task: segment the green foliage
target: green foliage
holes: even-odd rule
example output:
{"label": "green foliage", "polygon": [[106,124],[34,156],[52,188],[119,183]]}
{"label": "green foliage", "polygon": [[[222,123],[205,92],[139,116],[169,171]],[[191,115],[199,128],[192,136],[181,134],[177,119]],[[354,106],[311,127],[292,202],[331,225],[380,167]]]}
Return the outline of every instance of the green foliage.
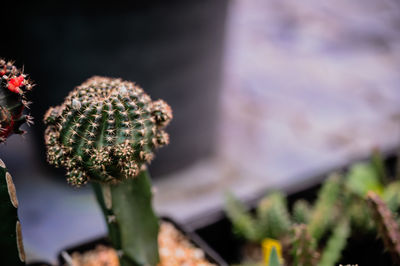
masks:
{"label": "green foliage", "polygon": [[300,199],[295,202],[293,207],[292,216],[293,222],[299,224],[306,224],[308,223],[312,212],[310,204],[307,201],[303,200]]}
{"label": "green foliage", "polygon": [[2,265],[14,265],[12,266],[24,265],[25,257],[22,239],[21,228],[17,213],[18,203],[14,184],[11,176],[8,172],[3,161],[0,159],[0,215],[1,219],[0,228],[0,239],[1,261]]}
{"label": "green foliage", "polygon": [[374,224],[372,218],[371,220],[371,215],[370,211],[365,204],[365,203],[362,199],[356,198],[353,197],[347,204],[345,210],[345,215],[349,218],[351,226],[354,227],[355,231],[361,232],[365,232],[370,231],[374,229]]}
{"label": "green foliage", "polygon": [[329,238],[325,248],[322,253],[320,262],[317,264],[320,266],[331,266],[336,265],[340,258],[342,250],[346,247],[347,239],[350,234],[350,225],[348,219],[344,218],[334,227],[332,234]]}
{"label": "green foliage", "polygon": [[256,215],[254,216],[247,212],[245,206],[230,193],[226,193],[226,205],[225,210],[234,227],[234,231],[239,235],[252,242],[260,242],[265,238],[271,238],[278,239],[287,234],[289,231],[291,224],[290,217],[287,209],[285,197],[281,193],[275,192],[263,198],[260,202],[257,208]]}
{"label": "green foliage", "polygon": [[391,211],[395,213],[399,211],[400,205],[400,181],[395,181],[391,183],[385,188],[385,189],[382,195],[383,200],[385,201]]}
{"label": "green foliage", "polygon": [[383,191],[384,187],[379,177],[373,164],[369,163],[359,163],[352,166],[345,180],[345,184],[348,189],[353,193],[361,197],[365,197],[368,191],[374,191],[380,195]]}
{"label": "green foliage", "polygon": [[264,238],[258,231],[258,225],[256,221],[247,211],[244,205],[240,201],[236,199],[234,195],[230,193],[226,193],[225,208],[227,215],[233,224],[234,232],[240,236],[252,242],[259,242]]}
{"label": "green foliage", "polygon": [[380,150],[374,150],[372,154],[371,161],[370,163],[372,167],[374,172],[379,179],[381,183],[385,185],[388,184],[388,175],[387,175],[384,163],[384,161],[380,152],[378,151]]}
{"label": "green foliage", "polygon": [[340,175],[333,174],[325,181],[321,189],[318,194],[318,198],[316,202],[308,225],[308,229],[312,237],[318,242],[324,234],[328,231],[330,227],[335,221],[337,214],[337,202],[341,189]]}
{"label": "green foliage", "polygon": [[[317,199],[312,207],[309,203],[303,200],[296,201],[293,206],[291,220],[286,208],[286,201],[280,193],[272,193],[260,201],[257,210],[257,216],[253,216],[246,212],[245,207],[241,205],[241,215],[243,224],[246,224],[246,231],[251,233],[253,241],[269,237],[281,240],[284,256],[291,256],[286,260],[294,265],[310,265],[333,266],[340,260],[341,254],[345,248],[351,233],[357,234],[370,233],[378,230],[389,250],[395,255],[393,261],[397,262],[396,256],[400,256],[400,240],[397,223],[400,219],[397,214],[400,208],[400,180],[391,181],[387,172],[381,156],[378,152],[374,152],[370,162],[354,164],[344,176],[334,174],[326,179],[318,193]],[[366,197],[371,191],[382,196],[381,205],[377,204],[368,199],[370,205],[375,204],[375,214],[373,215],[373,208],[367,204]],[[288,231],[292,231],[290,242],[287,241]],[[241,234],[246,238],[249,234]],[[319,251],[321,256],[319,261]]]}

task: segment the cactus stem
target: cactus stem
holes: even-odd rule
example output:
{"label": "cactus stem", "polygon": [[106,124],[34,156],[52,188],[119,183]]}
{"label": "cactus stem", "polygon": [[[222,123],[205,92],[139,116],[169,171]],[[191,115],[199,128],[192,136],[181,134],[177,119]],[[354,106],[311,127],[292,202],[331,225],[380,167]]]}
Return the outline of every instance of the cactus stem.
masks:
{"label": "cactus stem", "polygon": [[2,220],[0,227],[0,236],[1,264],[4,265],[14,265],[12,266],[24,265],[25,257],[22,238],[21,227],[17,213],[18,201],[16,195],[15,187],[11,176],[8,172],[3,161],[0,159],[0,203],[0,216]]}
{"label": "cactus stem", "polygon": [[107,222],[109,232],[109,236],[114,248],[121,251],[122,256],[120,261],[122,266],[145,265],[157,265],[158,261],[158,250],[157,246],[158,226],[158,219],[153,212],[151,203],[152,195],[149,177],[147,171],[142,171],[135,179],[128,179],[122,184],[117,184],[111,185],[96,183],[92,183],[96,196]]}

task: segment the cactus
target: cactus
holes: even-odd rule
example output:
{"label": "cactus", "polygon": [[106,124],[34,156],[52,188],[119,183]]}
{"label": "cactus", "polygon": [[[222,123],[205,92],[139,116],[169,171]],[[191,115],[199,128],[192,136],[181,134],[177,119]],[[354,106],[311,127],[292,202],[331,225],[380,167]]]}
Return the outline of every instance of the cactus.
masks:
{"label": "cactus", "polygon": [[4,265],[24,265],[25,257],[21,231],[21,226],[19,221],[17,212],[18,204],[15,187],[11,176],[7,170],[4,162],[0,159],[0,216],[2,220],[0,224],[0,249],[2,252],[1,260]]}
{"label": "cactus", "polygon": [[382,195],[382,197],[385,202],[388,206],[389,209],[393,212],[398,212],[398,211],[400,207],[400,181],[397,180],[389,184],[385,189]]}
{"label": "cactus", "polygon": [[305,224],[300,224],[294,226],[292,230],[292,240],[291,238],[292,246],[291,251],[293,259],[293,266],[312,266],[316,265],[319,258],[319,254],[316,250],[316,243],[314,239],[310,235]]}
{"label": "cactus", "polygon": [[232,194],[227,194],[226,199],[226,207],[225,209],[228,216],[232,222],[235,232],[239,235],[253,242],[260,242],[265,238],[274,238],[276,239],[281,238],[288,233],[291,225],[290,216],[287,210],[286,204],[286,200],[282,194],[278,192],[275,192],[268,195],[261,200],[257,208],[257,215],[253,216],[247,212],[243,204],[236,199]]}
{"label": "cactus", "polygon": [[372,190],[379,194],[383,192],[384,187],[377,172],[376,168],[372,162],[370,163],[359,163],[352,166],[345,180],[345,184],[346,188],[356,195],[360,197],[365,197],[368,192]]}
{"label": "cactus", "polygon": [[317,201],[313,209],[308,226],[308,230],[313,238],[319,241],[322,237],[329,229],[333,223],[336,217],[337,213],[337,201],[341,189],[340,176],[336,174],[334,174],[328,178],[319,192]]}
{"label": "cactus", "polygon": [[265,237],[278,239],[289,233],[290,227],[291,225],[290,216],[287,209],[287,204],[284,195],[278,192],[275,192],[270,194],[261,200],[257,208],[257,214],[259,230],[262,234],[264,239]]}
{"label": "cactus", "polygon": [[301,200],[298,200],[294,203],[293,210],[292,218],[294,223],[301,224],[307,224],[309,221],[311,214],[311,209],[310,205],[307,201],[303,200],[299,199]]}
{"label": "cactus", "polygon": [[[28,115],[23,114],[24,109],[30,104],[26,99],[26,92],[30,91],[33,87],[32,83],[22,71],[16,67],[10,62],[0,59],[0,143],[4,143],[11,134],[20,134],[25,133],[19,127],[26,122],[28,124],[32,124],[32,118]],[[24,265],[25,257],[21,231],[21,226],[19,221],[17,212],[18,204],[15,187],[11,176],[7,170],[4,162],[0,159],[0,216],[2,220],[0,226],[0,249],[3,255],[0,260],[6,265]]]}
{"label": "cactus", "polygon": [[329,238],[327,244],[322,253],[321,258],[318,264],[320,266],[331,266],[336,265],[337,261],[340,259],[342,250],[344,249],[347,243],[347,239],[351,233],[349,222],[345,217],[334,227],[332,234]]}
{"label": "cactus", "polygon": [[245,206],[239,201],[235,198],[233,194],[227,193],[225,197],[225,210],[227,214],[233,225],[234,232],[238,235],[252,242],[260,242],[263,238],[258,231],[258,227],[255,220],[246,210]]}
{"label": "cactus", "polygon": [[105,216],[109,231],[110,238],[115,249],[119,252],[121,265],[156,265],[158,261],[157,239],[158,231],[158,220],[153,211],[151,204],[152,193],[146,166],[153,158],[153,150],[168,143],[168,134],[162,129],[172,120],[172,112],[169,106],[162,100],[154,101],[139,87],[131,82],[115,79],[100,77],[93,77],[72,91],[66,98],[63,104],[49,109],[45,115],[44,121],[47,126],[45,134],[45,141],[47,148],[47,160],[56,167],[64,166],[67,171],[67,182],[74,186],[78,187],[91,180],[96,196]]}
{"label": "cactus", "polygon": [[394,218],[393,215],[387,206],[383,201],[377,194],[373,192],[369,192],[367,196],[367,201],[369,206],[373,213],[374,219],[377,225],[379,234],[383,240],[384,244],[386,248],[390,253],[392,257],[393,261],[396,265],[400,265],[400,234],[399,227]]}
{"label": "cactus", "polygon": [[0,143],[4,142],[12,133],[19,134],[25,133],[19,127],[26,122],[28,124],[32,124],[32,117],[28,115],[23,114],[24,109],[29,106],[29,102],[26,99],[26,92],[30,91],[33,87],[32,83],[22,71],[14,66],[11,62],[7,62],[0,58]]}

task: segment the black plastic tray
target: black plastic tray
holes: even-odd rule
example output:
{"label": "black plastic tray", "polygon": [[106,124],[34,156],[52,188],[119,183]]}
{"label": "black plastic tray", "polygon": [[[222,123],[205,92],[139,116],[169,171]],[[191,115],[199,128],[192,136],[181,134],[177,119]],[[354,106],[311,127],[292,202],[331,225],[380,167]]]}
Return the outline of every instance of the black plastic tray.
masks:
{"label": "black plastic tray", "polygon": [[[168,222],[172,224],[182,233],[187,237],[192,244],[199,248],[203,250],[208,261],[214,264],[221,266],[228,266],[228,264],[204,241],[195,233],[188,230],[184,226],[180,224],[168,217],[162,217],[161,220]],[[84,243],[78,245],[73,247],[68,247],[61,251],[58,256],[59,265],[63,265],[67,262],[69,258],[69,254],[77,251],[81,253],[87,251],[94,249],[97,245],[102,244],[108,246],[112,245],[105,236],[100,238],[94,239]]]}

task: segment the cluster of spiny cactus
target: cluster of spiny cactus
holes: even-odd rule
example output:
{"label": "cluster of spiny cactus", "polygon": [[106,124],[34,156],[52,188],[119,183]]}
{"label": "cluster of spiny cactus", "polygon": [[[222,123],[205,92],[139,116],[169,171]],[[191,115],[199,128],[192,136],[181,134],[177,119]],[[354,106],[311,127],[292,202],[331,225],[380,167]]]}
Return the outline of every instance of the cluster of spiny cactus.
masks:
{"label": "cluster of spiny cactus", "polygon": [[[33,85],[24,73],[10,62],[0,59],[0,143],[4,143],[8,137],[13,133],[20,134],[24,132],[18,128],[25,122],[31,123],[32,119],[29,115],[22,114],[24,110],[28,105],[26,98],[26,92],[32,89]],[[0,215],[1,219],[0,230],[0,238],[1,262],[5,265],[25,265],[25,256],[22,238],[21,227],[18,217],[18,201],[13,180],[3,161],[0,158]]]}
{"label": "cluster of spiny cactus", "polygon": [[44,117],[44,121],[47,126],[45,138],[49,163],[57,167],[65,167],[67,171],[67,181],[74,186],[80,186],[91,180],[94,188],[97,198],[105,216],[109,231],[109,235],[114,247],[121,256],[121,265],[156,265],[158,261],[157,241],[158,229],[158,220],[153,211],[151,204],[152,193],[146,166],[154,157],[153,150],[170,142],[168,135],[163,129],[172,119],[172,112],[170,107],[162,100],[153,101],[140,87],[131,82],[122,80],[102,77],[93,77],[74,89],[65,99],[63,104],[49,109]]}
{"label": "cluster of spiny cactus", "polygon": [[[289,213],[285,197],[282,193],[276,192],[270,194],[261,200],[254,215],[246,211],[245,208],[239,201],[229,194],[227,198],[226,210],[236,232],[239,236],[243,237],[249,241],[259,243],[264,239],[271,238],[279,240],[282,244],[284,260],[287,265],[324,265],[322,266],[334,265],[340,257],[340,253],[345,246],[349,228],[347,219],[338,225],[335,224],[335,220],[339,217],[339,206],[338,201],[341,191],[340,177],[337,175],[332,175],[324,184],[321,189],[315,204],[312,206],[304,200],[298,200],[294,205],[292,209],[292,214]],[[325,236],[329,240],[321,239]]]}
{"label": "cluster of spiny cactus", "polygon": [[25,133],[19,127],[25,123],[32,124],[32,118],[28,115],[23,114],[24,109],[30,105],[26,98],[26,93],[32,89],[33,85],[26,75],[21,70],[14,66],[12,62],[7,62],[0,58],[0,143],[5,141],[12,133],[19,134]]}
{"label": "cluster of spiny cactus", "polygon": [[[400,222],[384,223],[385,219],[372,218],[382,216],[382,212],[374,215],[367,203],[366,196],[371,191],[382,195],[381,205],[385,205],[388,211],[393,215],[392,219],[396,219],[400,206],[400,182],[396,179],[390,181],[379,153],[374,153],[371,162],[356,164],[344,175],[334,174],[327,179],[319,191],[317,199],[313,206],[301,199],[294,203],[291,216],[288,212],[285,199],[281,193],[271,193],[261,200],[254,215],[246,211],[245,206],[232,196],[228,194],[226,208],[227,214],[230,219],[237,234],[251,242],[259,243],[266,238],[274,238],[280,240],[284,249],[291,250],[282,254],[286,254],[285,261],[291,265],[335,265],[340,259],[342,250],[346,247],[348,239],[353,231],[360,233],[381,232],[393,232],[397,230],[382,230],[390,224],[395,225]],[[398,246],[394,246],[393,243],[400,243],[399,235],[392,233],[392,242],[388,241],[385,233],[381,233],[388,250],[394,251]]]}

